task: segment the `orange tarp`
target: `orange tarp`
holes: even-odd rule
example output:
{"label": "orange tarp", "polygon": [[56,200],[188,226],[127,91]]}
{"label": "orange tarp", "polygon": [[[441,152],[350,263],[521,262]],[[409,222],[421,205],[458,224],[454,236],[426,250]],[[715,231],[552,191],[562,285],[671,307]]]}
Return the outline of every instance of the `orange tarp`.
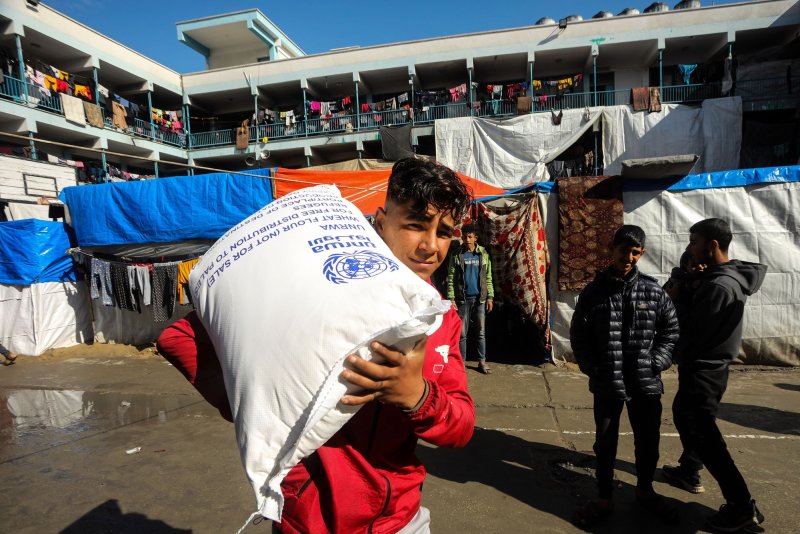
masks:
{"label": "orange tarp", "polygon": [[[391,168],[372,170],[350,171],[323,171],[296,169],[287,169],[278,167],[274,176],[275,199],[297,190],[319,184],[330,184],[338,186],[341,192],[342,196],[354,204],[365,214],[374,214],[378,208],[384,205],[388,178],[391,172]],[[457,173],[460,178],[472,191],[475,198],[505,194],[505,190],[466,176],[461,174]]]}

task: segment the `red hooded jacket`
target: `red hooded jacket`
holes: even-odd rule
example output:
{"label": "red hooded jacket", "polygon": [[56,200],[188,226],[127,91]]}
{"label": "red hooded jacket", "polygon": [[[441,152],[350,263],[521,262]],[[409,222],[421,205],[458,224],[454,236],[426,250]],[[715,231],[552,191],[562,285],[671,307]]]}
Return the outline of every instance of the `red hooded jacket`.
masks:
{"label": "red hooded jacket", "polygon": [[[437,446],[462,447],[470,440],[474,429],[474,404],[468,392],[464,365],[459,350],[461,322],[456,311],[452,309],[444,315],[442,326],[427,341],[423,375],[429,386],[428,397],[417,411],[409,414],[395,407],[374,402],[364,405],[336,435],[289,472],[282,485],[285,502],[279,530],[284,534],[305,533],[395,533],[414,517],[420,506],[421,488],[426,472],[415,454],[418,437]],[[226,419],[231,420],[220,367],[213,347],[196,314],[192,313],[164,330],[158,341],[159,352],[177,368]]]}

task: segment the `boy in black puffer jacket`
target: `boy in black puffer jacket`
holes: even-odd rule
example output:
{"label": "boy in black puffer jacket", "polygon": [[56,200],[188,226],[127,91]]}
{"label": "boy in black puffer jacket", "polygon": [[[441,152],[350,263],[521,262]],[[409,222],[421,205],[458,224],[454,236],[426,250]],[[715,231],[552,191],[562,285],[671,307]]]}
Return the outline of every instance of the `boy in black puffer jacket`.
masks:
{"label": "boy in black puffer jacket", "polygon": [[652,483],[658,459],[663,387],[659,373],[671,366],[673,350],[679,338],[679,327],[672,301],[655,279],[639,272],[635,265],[644,253],[645,233],[639,226],[624,225],[616,231],[610,249],[613,263],[599,274],[580,294],[572,320],[570,332],[571,347],[582,372],[589,376],[589,387],[594,396],[594,415],[596,426],[595,447],[599,498],[578,509],[575,519],[579,526],[588,527],[612,512],[613,471],[617,448],[620,417],[623,405],[627,405],[629,419],[634,434],[637,481],[636,499],[639,504],[667,520],[675,519],[677,511],[653,491]]}

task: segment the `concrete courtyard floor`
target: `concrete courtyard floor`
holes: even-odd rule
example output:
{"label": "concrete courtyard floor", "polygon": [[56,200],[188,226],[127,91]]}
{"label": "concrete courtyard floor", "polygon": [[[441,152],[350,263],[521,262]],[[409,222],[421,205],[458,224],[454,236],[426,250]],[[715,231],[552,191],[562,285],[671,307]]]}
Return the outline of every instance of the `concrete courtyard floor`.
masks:
{"label": "concrete courtyard floor", "polygon": [[[175,370],[150,349],[96,345],[54,351],[0,370],[0,533],[234,533],[254,510],[254,498],[240,463],[232,426],[220,418]],[[569,521],[577,505],[594,494],[591,399],[584,376],[572,369],[495,364],[492,376],[479,375],[469,361],[468,377],[477,408],[477,427],[471,443],[462,450],[447,450],[421,444],[418,454],[429,470],[422,501],[432,511],[432,530],[435,534],[533,532],[555,533],[580,532]],[[800,488],[800,369],[736,368],[721,408],[720,427],[766,519],[766,532],[800,532],[796,518]],[[706,474],[704,495],[691,495],[665,484],[657,473],[656,489],[678,504],[681,517],[678,525],[662,525],[637,507],[634,498],[633,438],[624,415],[616,471],[615,514],[594,531],[612,533],[702,532],[703,521],[723,503],[717,484]],[[660,464],[675,462],[681,451],[669,408],[678,383],[675,371],[666,373]],[[245,529],[245,533],[271,532],[268,520]]]}

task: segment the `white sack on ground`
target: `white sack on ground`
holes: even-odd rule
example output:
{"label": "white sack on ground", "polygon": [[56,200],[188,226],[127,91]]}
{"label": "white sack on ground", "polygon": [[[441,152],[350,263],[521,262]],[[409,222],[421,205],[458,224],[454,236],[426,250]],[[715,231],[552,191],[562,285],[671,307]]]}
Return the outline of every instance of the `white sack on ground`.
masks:
{"label": "white sack on ground", "polygon": [[49,349],[68,347],[91,340],[91,325],[86,290],[82,282],[46,282],[28,286],[0,284],[0,315],[3,319],[0,323],[0,343],[13,352],[28,355],[39,355]]}
{"label": "white sack on ground", "polygon": [[590,110],[587,118],[585,109],[564,110],[560,124],[554,125],[550,112],[529,114],[507,119],[491,119],[471,117],[437,120],[435,124],[436,152],[437,161],[454,170],[501,188],[512,189],[537,181],[546,181],[550,179],[546,166],[579,139],[600,117],[600,110],[594,109]]}
{"label": "white sack on ground", "polygon": [[742,134],[742,102],[740,97],[704,100],[701,107],[676,104],[664,104],[660,113],[634,112],[630,106],[615,106],[602,109],[604,175],[620,175],[622,170],[622,160],[697,153],[700,157],[692,172],[713,172],[738,168]]}
{"label": "white sack on ground", "polygon": [[221,363],[243,463],[256,495],[259,511],[265,518],[280,519],[283,504],[280,483],[291,468],[331,438],[358,409],[338,403],[348,389],[340,376],[345,356],[355,352],[368,359],[367,343],[376,338],[406,351],[421,335],[438,327],[449,303],[442,301],[436,290],[398,261],[356,208],[341,197],[335,186],[319,186],[300,190],[280,198],[228,231],[203,257],[190,274],[190,288],[198,314],[210,334]]}

